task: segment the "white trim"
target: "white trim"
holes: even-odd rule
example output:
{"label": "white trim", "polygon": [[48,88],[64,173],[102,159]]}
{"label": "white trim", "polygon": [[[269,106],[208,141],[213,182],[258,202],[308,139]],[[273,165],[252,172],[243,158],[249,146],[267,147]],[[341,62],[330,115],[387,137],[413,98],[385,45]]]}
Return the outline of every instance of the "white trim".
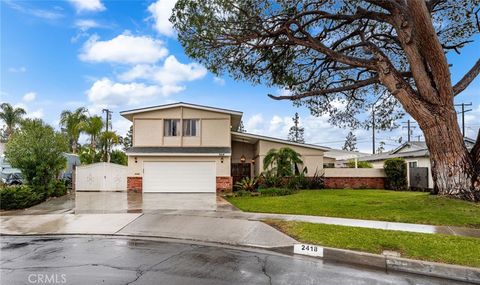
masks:
{"label": "white trim", "polygon": [[182,156],[189,157],[187,156],[200,157],[229,157],[232,155],[229,153],[224,153],[223,155],[220,153],[126,153],[128,157],[129,156],[178,156]]}
{"label": "white trim", "polygon": [[123,116],[131,114],[146,112],[166,109],[178,107],[186,107],[190,108],[203,110],[216,112],[221,113],[231,114],[241,116],[243,115],[243,112],[231,110],[217,108],[205,106],[179,102],[180,103],[176,103],[156,106],[136,109],[123,111],[119,114]]}
{"label": "white trim", "polygon": [[260,135],[246,133],[231,131],[231,135],[242,136],[248,138],[252,138],[262,140],[280,143],[284,144],[297,146],[307,148],[320,150],[327,151],[332,150],[331,148],[320,146],[309,144],[298,143],[276,138],[268,137]]}

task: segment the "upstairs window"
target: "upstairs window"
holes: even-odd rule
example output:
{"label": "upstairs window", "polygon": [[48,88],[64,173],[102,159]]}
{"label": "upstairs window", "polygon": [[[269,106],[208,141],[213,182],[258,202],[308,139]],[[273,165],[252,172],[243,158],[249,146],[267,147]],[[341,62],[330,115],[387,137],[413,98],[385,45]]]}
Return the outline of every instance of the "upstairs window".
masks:
{"label": "upstairs window", "polygon": [[183,121],[183,136],[198,136],[199,134],[199,120],[197,119],[186,119],[184,120]]}
{"label": "upstairs window", "polygon": [[176,119],[168,119],[164,120],[164,136],[180,136],[180,120]]}

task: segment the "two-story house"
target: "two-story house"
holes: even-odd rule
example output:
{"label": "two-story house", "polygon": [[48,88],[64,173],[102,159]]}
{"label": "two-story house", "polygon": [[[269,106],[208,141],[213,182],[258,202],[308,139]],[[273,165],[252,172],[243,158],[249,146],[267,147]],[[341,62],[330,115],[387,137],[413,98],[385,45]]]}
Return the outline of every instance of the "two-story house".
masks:
{"label": "two-story house", "polygon": [[129,191],[158,192],[222,192],[231,190],[234,183],[245,177],[253,177],[259,175],[263,170],[263,159],[270,149],[275,148],[289,147],[301,154],[303,165],[309,170],[307,175],[313,176],[316,171],[321,171],[323,167],[323,154],[328,148],[315,145],[297,143],[275,138],[241,132],[237,132],[242,116],[242,112],[179,102],[177,103],[130,110],[121,112],[121,115],[133,123],[133,147],[127,150],[128,160],[128,171],[127,186]]}

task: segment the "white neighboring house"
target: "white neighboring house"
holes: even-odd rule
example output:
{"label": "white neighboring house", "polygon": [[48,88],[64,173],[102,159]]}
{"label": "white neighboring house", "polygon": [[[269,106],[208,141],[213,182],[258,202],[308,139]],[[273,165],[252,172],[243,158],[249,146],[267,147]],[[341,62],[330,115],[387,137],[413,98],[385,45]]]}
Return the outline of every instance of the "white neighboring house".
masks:
{"label": "white neighboring house", "polygon": [[[395,149],[385,153],[366,156],[358,158],[358,161],[366,161],[372,163],[373,168],[383,168],[385,161],[390,158],[404,158],[408,165],[407,170],[407,175],[408,185],[410,186],[409,172],[409,168],[424,167],[428,168],[428,188],[433,188],[433,180],[431,170],[431,166],[429,152],[425,141],[412,141],[404,143]],[[468,138],[464,138],[465,143],[467,148],[471,149],[476,142],[472,139]]]}
{"label": "white neighboring house", "polygon": [[360,157],[364,157],[370,155],[367,153],[365,153],[353,151],[349,151],[337,149],[331,149],[324,153],[324,165],[323,163],[324,168],[343,168],[347,167],[347,165],[348,161],[353,160]]}

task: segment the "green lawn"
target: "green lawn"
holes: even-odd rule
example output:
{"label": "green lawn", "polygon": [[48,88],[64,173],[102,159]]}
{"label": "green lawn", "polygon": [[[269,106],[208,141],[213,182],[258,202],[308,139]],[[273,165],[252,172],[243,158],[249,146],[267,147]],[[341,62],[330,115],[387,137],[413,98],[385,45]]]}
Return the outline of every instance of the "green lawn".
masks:
{"label": "green lawn", "polygon": [[422,192],[407,192],[380,190],[305,190],[293,195],[272,197],[237,197],[227,198],[230,202],[243,211],[270,213],[296,214],[351,218],[425,224],[462,226],[480,228],[480,204],[473,203],[430,195]]}
{"label": "green lawn", "polygon": [[302,242],[321,245],[329,247],[348,249],[380,254],[384,250],[393,250],[401,253],[402,257],[476,267],[480,267],[480,239],[464,237],[435,234],[425,234],[404,232],[362,228],[332,225],[297,222],[276,221],[271,220],[266,222]]}

